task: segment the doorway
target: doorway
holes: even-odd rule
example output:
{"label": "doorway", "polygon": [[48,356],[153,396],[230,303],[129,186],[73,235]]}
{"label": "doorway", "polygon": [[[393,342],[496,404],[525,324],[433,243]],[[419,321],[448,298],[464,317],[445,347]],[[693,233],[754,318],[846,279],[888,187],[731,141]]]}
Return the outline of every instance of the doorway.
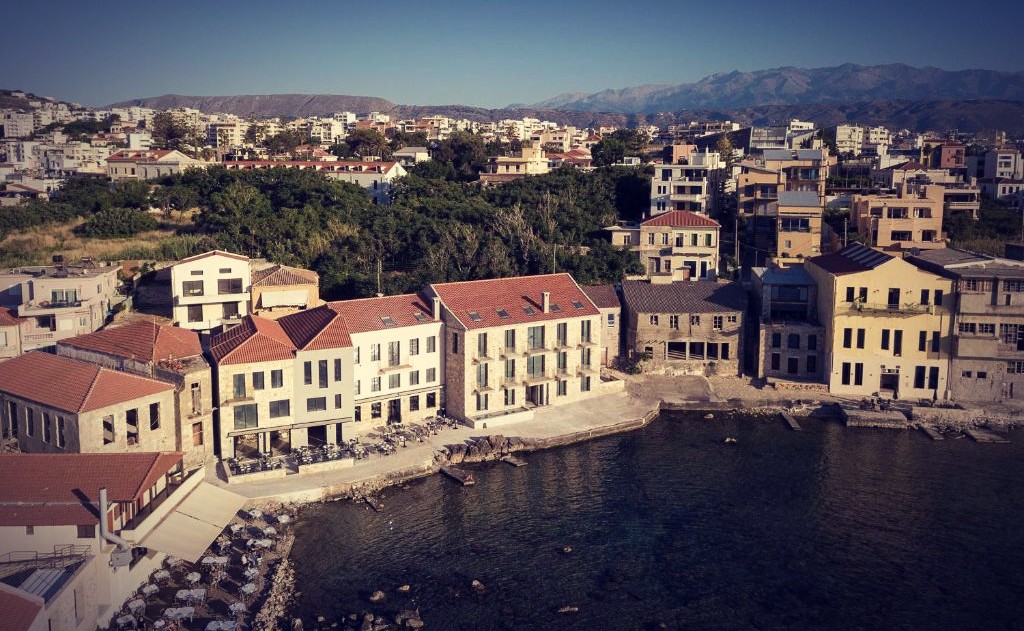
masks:
{"label": "doorway", "polygon": [[527,387],[527,401],[535,406],[542,406],[547,405],[547,384],[541,384],[539,385],[532,385]]}
{"label": "doorway", "polygon": [[387,422],[390,424],[398,424],[402,422],[401,411],[401,400],[399,399],[388,400],[388,415]]}

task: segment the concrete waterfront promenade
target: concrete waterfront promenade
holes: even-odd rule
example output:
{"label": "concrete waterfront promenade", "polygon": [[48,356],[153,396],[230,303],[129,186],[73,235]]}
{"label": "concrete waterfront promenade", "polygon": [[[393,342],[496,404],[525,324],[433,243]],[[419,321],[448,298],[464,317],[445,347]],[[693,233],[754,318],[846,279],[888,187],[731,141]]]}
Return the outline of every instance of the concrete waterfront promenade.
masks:
{"label": "concrete waterfront promenade", "polygon": [[[373,489],[436,472],[440,464],[434,457],[444,446],[487,435],[514,436],[530,440],[547,448],[639,428],[647,424],[661,407],[678,408],[729,405],[738,399],[765,404],[772,403],[741,379],[709,380],[702,377],[648,376],[627,377],[626,390],[567,405],[537,408],[533,419],[489,430],[473,429],[461,426],[428,436],[422,443],[416,442],[388,456],[373,455],[348,468],[249,482],[235,481],[229,489],[254,501],[303,502],[317,501],[347,494],[356,489]],[[209,467],[209,482],[225,485],[218,467]],[[744,407],[750,404],[736,403],[735,407]]]}

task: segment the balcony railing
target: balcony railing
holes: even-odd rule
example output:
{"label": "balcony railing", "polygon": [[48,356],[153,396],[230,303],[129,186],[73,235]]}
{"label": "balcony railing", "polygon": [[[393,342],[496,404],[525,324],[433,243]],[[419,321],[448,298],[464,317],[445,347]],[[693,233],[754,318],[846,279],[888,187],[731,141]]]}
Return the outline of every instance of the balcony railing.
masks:
{"label": "balcony railing", "polygon": [[849,304],[849,310],[862,313],[867,315],[890,314],[905,315],[936,314],[938,308],[934,305],[910,304],[893,304],[879,303],[855,302]]}

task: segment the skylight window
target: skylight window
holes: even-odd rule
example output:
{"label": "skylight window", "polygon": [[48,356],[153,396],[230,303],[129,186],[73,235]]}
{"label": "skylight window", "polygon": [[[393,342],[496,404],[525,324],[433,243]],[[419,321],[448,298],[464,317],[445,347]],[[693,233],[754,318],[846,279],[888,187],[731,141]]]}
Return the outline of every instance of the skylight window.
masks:
{"label": "skylight window", "polygon": [[396,324],[397,323],[393,320],[391,316],[383,316],[382,315],[381,320],[385,326],[395,326]]}
{"label": "skylight window", "polygon": [[506,319],[510,317],[510,315],[507,310],[506,310],[502,308],[501,309],[497,309],[497,313],[501,319]]}
{"label": "skylight window", "polygon": [[556,303],[552,303],[549,308],[551,312],[560,312],[561,310],[560,306]]}
{"label": "skylight window", "polygon": [[527,315],[534,315],[535,311],[533,307],[531,306],[525,306],[524,305],[523,310]]}
{"label": "skylight window", "polygon": [[482,319],[481,315],[477,312],[473,311],[474,312],[469,312],[469,316],[472,321],[475,322],[480,322]]}
{"label": "skylight window", "polygon": [[422,313],[420,312],[416,312],[413,314],[415,319],[419,322],[423,322],[426,320],[426,316]]}
{"label": "skylight window", "polygon": [[573,299],[572,304],[576,309],[581,309],[583,308],[583,304],[579,301],[578,300],[574,300]]}

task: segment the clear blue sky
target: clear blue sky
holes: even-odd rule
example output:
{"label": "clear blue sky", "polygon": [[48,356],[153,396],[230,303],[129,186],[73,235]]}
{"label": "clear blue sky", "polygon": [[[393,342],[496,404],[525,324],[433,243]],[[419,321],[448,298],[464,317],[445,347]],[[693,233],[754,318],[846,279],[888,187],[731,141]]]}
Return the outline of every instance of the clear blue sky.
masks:
{"label": "clear blue sky", "polygon": [[195,95],[294,93],[323,93],[379,96],[401,104],[462,104],[488,107],[537,102],[563,92],[587,92],[647,84],[693,82],[713,72],[748,71],[788,65],[806,67],[897,62],[950,69],[1024,70],[1020,35],[1024,6],[1017,0],[858,1],[670,0],[656,3],[601,0],[562,0],[503,2],[484,0],[303,1],[107,2],[12,0],[4,11],[5,25],[0,62],[0,88],[20,89],[95,106],[132,98],[173,93]]}

